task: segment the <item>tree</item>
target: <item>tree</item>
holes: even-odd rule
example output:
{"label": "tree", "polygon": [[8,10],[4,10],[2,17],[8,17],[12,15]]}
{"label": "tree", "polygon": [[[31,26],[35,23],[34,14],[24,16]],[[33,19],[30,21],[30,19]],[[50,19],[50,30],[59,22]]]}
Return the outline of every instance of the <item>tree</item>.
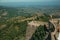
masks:
{"label": "tree", "polygon": [[30,40],[44,40],[45,33],[44,26],[41,25],[41,27],[40,25],[32,36]]}

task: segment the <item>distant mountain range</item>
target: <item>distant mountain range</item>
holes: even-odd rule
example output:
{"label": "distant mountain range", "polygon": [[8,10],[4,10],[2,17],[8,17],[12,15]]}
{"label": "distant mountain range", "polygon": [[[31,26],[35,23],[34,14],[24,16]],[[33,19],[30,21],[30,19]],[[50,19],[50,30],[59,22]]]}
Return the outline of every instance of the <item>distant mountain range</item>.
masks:
{"label": "distant mountain range", "polygon": [[8,3],[0,3],[0,6],[4,6],[13,7],[31,7],[42,6],[58,6],[56,7],[60,6],[60,2],[8,2],[10,3],[6,2]]}

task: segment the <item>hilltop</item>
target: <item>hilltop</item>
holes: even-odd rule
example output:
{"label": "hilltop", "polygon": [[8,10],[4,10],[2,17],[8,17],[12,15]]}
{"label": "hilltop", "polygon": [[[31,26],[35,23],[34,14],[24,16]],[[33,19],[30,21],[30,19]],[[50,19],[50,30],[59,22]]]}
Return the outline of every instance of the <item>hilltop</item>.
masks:
{"label": "hilltop", "polygon": [[[41,22],[43,24],[44,22],[48,22],[50,18],[51,19],[51,15],[53,15],[52,18],[56,18],[58,14],[59,15],[60,12],[60,8],[51,8],[51,7],[49,8],[49,7],[48,8],[43,7],[43,8],[40,8],[40,7],[39,8],[35,8],[35,7],[7,7],[6,6],[4,7],[4,6],[0,6],[0,31],[1,32],[0,35],[2,35],[0,36],[0,40],[24,40],[26,35],[26,32],[27,30],[30,30],[30,29],[26,29],[29,28],[28,25],[29,22],[32,22],[34,24],[34,21],[36,21],[35,24],[38,24],[36,22],[38,22],[40,24],[39,22]],[[38,30],[44,31],[42,25],[41,28],[39,27],[40,29]],[[33,33],[33,31],[35,31],[34,28],[32,29],[32,27],[31,27],[31,30],[33,30],[33,31],[31,31]],[[55,13],[58,13],[57,15]],[[44,35],[41,35],[40,37]],[[44,34],[44,32],[43,33]],[[56,15],[56,16],[55,15]],[[33,22],[32,21],[33,21]],[[43,23],[42,22],[43,22]],[[40,32],[40,31],[39,31]],[[28,33],[27,33],[28,34]],[[3,37],[4,36],[4,37]]]}

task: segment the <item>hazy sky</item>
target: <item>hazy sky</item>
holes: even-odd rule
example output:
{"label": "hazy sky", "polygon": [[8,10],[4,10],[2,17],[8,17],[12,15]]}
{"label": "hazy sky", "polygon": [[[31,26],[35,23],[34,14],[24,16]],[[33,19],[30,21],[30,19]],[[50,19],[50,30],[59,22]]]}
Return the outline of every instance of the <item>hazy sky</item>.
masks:
{"label": "hazy sky", "polygon": [[55,1],[60,1],[60,0],[0,0],[0,2],[44,2],[53,1],[57,2]]}

